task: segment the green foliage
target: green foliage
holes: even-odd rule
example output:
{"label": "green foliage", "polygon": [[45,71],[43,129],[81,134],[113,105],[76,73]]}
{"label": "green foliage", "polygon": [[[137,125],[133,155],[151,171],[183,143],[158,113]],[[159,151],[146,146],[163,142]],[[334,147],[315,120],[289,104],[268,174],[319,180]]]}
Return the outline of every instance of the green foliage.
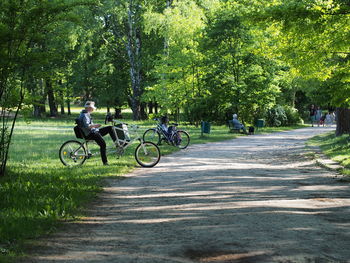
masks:
{"label": "green foliage", "polygon": [[268,126],[274,127],[285,126],[290,126],[300,124],[304,123],[303,122],[297,110],[289,106],[285,106],[277,105],[276,106],[266,111],[265,118]]}
{"label": "green foliage", "polygon": [[303,120],[302,120],[298,111],[298,110],[290,106],[283,106],[287,120],[284,126],[289,126],[294,125],[303,124]]}
{"label": "green foliage", "polygon": [[[323,102],[325,105],[327,100],[336,106],[340,106],[346,103],[349,83],[348,79],[349,73],[349,53],[347,40],[350,33],[349,20],[350,9],[348,4],[344,1],[333,0],[329,1],[321,1],[309,0],[307,1],[276,1],[270,2],[268,6],[262,9],[260,18],[265,27],[277,29],[278,34],[274,34],[274,48],[270,51],[276,54],[286,63],[291,66],[295,75],[304,78],[312,78],[320,80],[321,82],[332,80],[334,87],[328,94],[327,98]],[[264,5],[264,1],[259,5]],[[308,89],[305,85],[303,88]]]}
{"label": "green foliage", "polygon": [[268,126],[277,127],[282,126],[282,124],[287,122],[287,117],[283,107],[279,105],[277,105],[277,106],[268,110],[266,114],[266,121]]}
{"label": "green foliage", "polygon": [[143,98],[153,98],[166,110],[173,110],[177,108],[183,108],[190,103],[192,98],[198,94],[199,84],[199,79],[202,73],[200,66],[202,56],[198,49],[199,44],[200,32],[204,25],[203,21],[205,18],[202,9],[197,6],[195,1],[189,0],[185,1],[174,1],[171,8],[167,8],[161,13],[148,11],[145,15],[145,29],[149,34],[152,32],[156,33],[163,39],[164,49],[159,50],[159,60],[155,62],[154,70],[150,73],[157,79],[157,83],[146,87],[147,94]]}

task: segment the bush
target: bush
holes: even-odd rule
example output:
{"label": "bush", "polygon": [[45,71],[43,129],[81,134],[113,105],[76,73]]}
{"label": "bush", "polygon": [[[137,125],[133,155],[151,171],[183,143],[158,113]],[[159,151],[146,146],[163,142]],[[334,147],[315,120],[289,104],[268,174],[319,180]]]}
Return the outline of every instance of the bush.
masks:
{"label": "bush", "polygon": [[277,127],[281,126],[282,125],[287,122],[287,117],[285,111],[283,107],[279,105],[278,105],[273,108],[269,109],[266,114],[266,122],[268,126]]}
{"label": "bush", "polygon": [[287,119],[286,126],[291,125],[302,124],[303,122],[302,118],[301,118],[299,113],[298,110],[292,107],[288,106],[284,106],[283,108],[284,108]]}
{"label": "bush", "polygon": [[295,125],[296,124],[302,123],[302,121],[297,110],[294,107],[277,105],[275,107],[268,110],[265,117],[266,118],[266,122],[268,126],[276,127],[283,126]]}

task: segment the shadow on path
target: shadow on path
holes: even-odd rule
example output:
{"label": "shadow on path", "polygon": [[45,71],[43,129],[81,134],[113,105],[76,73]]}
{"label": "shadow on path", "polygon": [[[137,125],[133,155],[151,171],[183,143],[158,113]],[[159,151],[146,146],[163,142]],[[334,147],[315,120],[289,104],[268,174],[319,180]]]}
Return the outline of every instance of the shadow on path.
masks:
{"label": "shadow on path", "polygon": [[111,180],[103,193],[88,212],[90,216],[77,222],[67,224],[65,230],[51,237],[40,240],[35,254],[25,262],[140,262],[144,263],[171,262],[350,262],[350,230],[350,198],[349,186],[334,179],[335,174],[316,166],[313,160],[307,158],[304,154],[304,144],[306,139],[329,128],[313,129],[307,128],[298,130],[267,135],[259,135],[243,137],[230,141],[192,146],[189,150],[176,153],[170,156],[162,157],[161,163],[153,169],[139,169],[128,176],[127,180]]}

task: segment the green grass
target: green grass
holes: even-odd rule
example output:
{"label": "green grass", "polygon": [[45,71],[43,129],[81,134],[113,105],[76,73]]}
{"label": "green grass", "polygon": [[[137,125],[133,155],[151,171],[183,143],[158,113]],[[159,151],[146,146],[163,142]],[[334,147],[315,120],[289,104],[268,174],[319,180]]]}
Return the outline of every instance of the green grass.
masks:
{"label": "green grass", "polygon": [[[0,179],[0,262],[12,262],[22,253],[24,242],[39,236],[56,230],[62,220],[72,220],[83,215],[83,208],[101,191],[104,178],[118,178],[138,167],[134,157],[135,144],[132,149],[128,149],[125,155],[119,159],[109,155],[110,166],[102,166],[100,156],[87,160],[82,167],[71,168],[63,166],[58,157],[58,149],[65,140],[75,139],[72,128],[74,124],[73,117],[59,119],[29,120],[18,120],[10,151],[7,173],[5,177]],[[191,137],[191,144],[213,142],[231,139],[242,135],[229,133],[227,126],[212,126],[211,133],[201,136],[200,128],[192,126],[183,126],[179,126],[188,131]],[[154,121],[135,122],[128,120],[126,122],[140,125],[140,134],[146,129],[155,126]],[[177,148],[165,145],[160,147],[162,155],[174,152]],[[258,133],[287,130],[295,127],[287,128],[268,128],[260,129]],[[104,114],[96,112],[94,119],[96,123],[102,123]],[[107,144],[111,144],[110,138],[106,135]]]}
{"label": "green grass", "polygon": [[312,146],[319,146],[323,153],[335,161],[340,163],[344,168],[341,172],[345,175],[350,176],[350,139],[349,134],[336,137],[334,132],[330,133],[323,134],[316,136],[309,140],[308,144]]}

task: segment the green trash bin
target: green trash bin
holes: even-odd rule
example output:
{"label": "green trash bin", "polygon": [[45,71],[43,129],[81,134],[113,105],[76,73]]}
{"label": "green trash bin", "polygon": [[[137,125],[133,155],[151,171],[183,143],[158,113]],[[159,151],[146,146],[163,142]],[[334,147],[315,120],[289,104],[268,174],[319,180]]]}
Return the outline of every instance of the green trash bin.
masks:
{"label": "green trash bin", "polygon": [[208,122],[202,121],[201,124],[201,131],[202,135],[204,133],[210,134],[211,124]]}
{"label": "green trash bin", "polygon": [[262,119],[258,119],[256,122],[256,126],[257,128],[261,128],[265,126],[265,121]]}

